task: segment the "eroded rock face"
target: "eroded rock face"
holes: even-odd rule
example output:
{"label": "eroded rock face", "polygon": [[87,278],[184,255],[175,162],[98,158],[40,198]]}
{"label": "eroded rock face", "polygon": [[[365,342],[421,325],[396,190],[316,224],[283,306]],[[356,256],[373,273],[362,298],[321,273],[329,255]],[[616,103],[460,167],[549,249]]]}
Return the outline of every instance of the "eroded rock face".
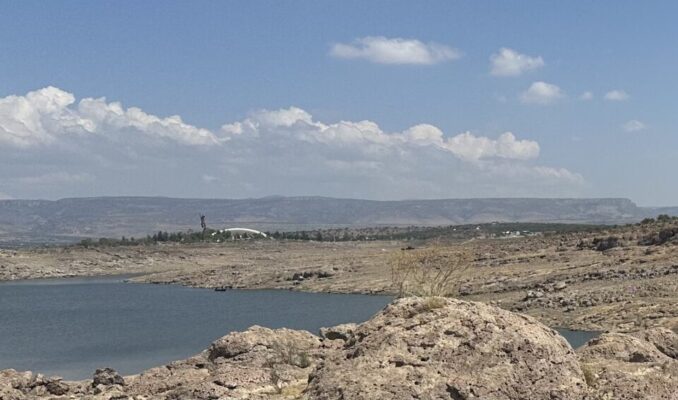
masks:
{"label": "eroded rock face", "polygon": [[320,329],[319,334],[322,339],[331,340],[335,340],[348,341],[352,336],[358,325],[353,323],[348,323],[332,327],[326,327]]}
{"label": "eroded rock face", "polygon": [[[608,333],[591,340],[585,345],[578,349],[579,360],[592,393],[593,398],[622,400],[641,399],[676,400],[678,391],[678,362],[662,352],[652,343],[627,334],[613,333]],[[654,330],[637,334],[640,336],[646,336],[656,338],[658,332]]]}
{"label": "eroded rock face", "polygon": [[64,382],[58,377],[46,377],[41,374],[35,374],[31,372],[18,372],[12,369],[0,370],[0,400],[18,400],[58,396],[66,395],[71,389],[68,383]]}
{"label": "eroded rock face", "polygon": [[678,359],[678,334],[668,328],[656,327],[642,331],[633,333],[632,335],[652,344],[661,352],[674,359]]}
{"label": "eroded rock face", "polygon": [[358,326],[342,350],[329,354],[311,375],[307,396],[313,399],[457,399],[584,399],[587,388],[575,354],[567,342],[554,331],[531,318],[479,303],[437,298],[431,299],[409,298],[395,301],[370,320]]}
{"label": "eroded rock face", "polygon": [[273,330],[256,326],[242,332],[234,332],[217,340],[205,351],[197,356],[146,371],[130,381],[127,390],[129,394],[148,396],[152,398],[179,399],[250,398],[267,398],[284,391],[295,390],[300,393],[305,387],[308,376],[318,357],[321,345],[319,338],[307,332],[284,329]]}
{"label": "eroded rock face", "polygon": [[92,386],[102,385],[106,386],[115,385],[124,385],[125,383],[124,378],[120,375],[114,369],[110,368],[104,368],[102,369],[97,369],[93,376]]}

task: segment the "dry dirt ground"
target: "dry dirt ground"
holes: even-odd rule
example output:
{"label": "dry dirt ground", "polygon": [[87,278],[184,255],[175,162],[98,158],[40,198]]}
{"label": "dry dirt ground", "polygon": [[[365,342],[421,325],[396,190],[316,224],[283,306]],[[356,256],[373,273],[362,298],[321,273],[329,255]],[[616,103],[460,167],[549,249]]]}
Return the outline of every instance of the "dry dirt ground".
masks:
{"label": "dry dirt ground", "polygon": [[[678,244],[675,240],[657,245],[639,245],[639,240],[667,228],[666,224],[643,226],[637,225],[613,228],[608,232],[563,234],[504,239],[475,239],[461,243],[437,244],[444,251],[454,252],[461,249],[472,254],[472,261],[459,281],[461,298],[492,303],[503,308],[532,315],[550,326],[589,330],[630,331],[657,326],[678,330]],[[305,242],[261,240],[233,242],[224,244],[163,244],[150,246],[82,248],[78,247],[12,250],[0,250],[0,280],[93,275],[140,274],[130,279],[135,282],[174,284],[227,290],[231,288],[255,289],[259,288],[346,293],[393,294],[389,259],[411,243],[385,241],[369,242]],[[616,246],[606,250],[595,249],[594,238],[618,237]],[[678,226],[674,220],[669,227]],[[431,245],[421,243],[414,247]]]}

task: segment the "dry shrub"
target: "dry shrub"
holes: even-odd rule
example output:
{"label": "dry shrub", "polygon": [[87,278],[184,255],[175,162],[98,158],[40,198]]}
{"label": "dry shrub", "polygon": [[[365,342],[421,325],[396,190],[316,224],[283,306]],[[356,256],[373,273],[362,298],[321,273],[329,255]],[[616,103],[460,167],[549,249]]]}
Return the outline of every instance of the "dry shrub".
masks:
{"label": "dry shrub", "polygon": [[426,297],[422,305],[424,311],[432,311],[436,309],[443,308],[447,304],[445,299],[441,297]]}
{"label": "dry shrub", "polygon": [[312,362],[306,350],[301,348],[292,340],[281,340],[272,344],[273,356],[268,359],[266,363],[270,366],[273,366],[277,364],[285,364],[295,366],[301,368],[306,368],[310,366]]}
{"label": "dry shrub", "polygon": [[588,386],[592,387],[596,386],[597,381],[597,377],[593,370],[590,366],[586,365],[582,365],[581,369],[584,375],[585,380]]}
{"label": "dry shrub", "polygon": [[427,297],[443,297],[456,295],[459,287],[459,280],[470,264],[471,258],[467,251],[434,245],[426,248],[398,252],[393,255],[390,261],[392,281],[400,297],[411,295]]}

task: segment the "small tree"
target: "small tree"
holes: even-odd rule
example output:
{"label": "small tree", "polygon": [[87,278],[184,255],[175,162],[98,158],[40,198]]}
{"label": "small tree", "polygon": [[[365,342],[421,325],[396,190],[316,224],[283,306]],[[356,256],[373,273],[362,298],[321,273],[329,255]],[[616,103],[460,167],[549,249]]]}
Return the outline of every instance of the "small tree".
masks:
{"label": "small tree", "polygon": [[661,214],[657,216],[657,221],[660,222],[667,222],[671,220],[671,217],[667,214]]}
{"label": "small tree", "polygon": [[470,255],[467,251],[459,250],[450,251],[436,245],[431,247],[413,250],[402,250],[394,254],[390,260],[392,280],[399,296],[413,295],[430,297],[435,296],[451,296],[457,294],[460,278],[467,269],[471,259]]}

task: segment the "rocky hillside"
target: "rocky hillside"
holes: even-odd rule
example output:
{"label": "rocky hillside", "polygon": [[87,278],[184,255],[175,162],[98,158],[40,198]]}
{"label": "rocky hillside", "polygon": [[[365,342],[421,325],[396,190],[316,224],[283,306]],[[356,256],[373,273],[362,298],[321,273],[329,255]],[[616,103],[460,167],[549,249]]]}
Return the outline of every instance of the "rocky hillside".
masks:
{"label": "rocky hillside", "polygon": [[603,334],[575,352],[560,335],[532,318],[480,303],[440,298],[407,298],[394,302],[368,321],[359,325],[350,324],[321,330],[320,338],[303,331],[254,327],[246,331],[232,333],[216,341],[206,350],[191,358],[148,370],[139,375],[124,377],[107,368],[96,371],[91,381],[69,382],[30,373],[11,370],[0,371],[0,400],[84,398],[89,399],[237,399],[398,400],[402,399],[569,400],[639,399],[673,400],[678,392],[678,335],[663,327],[633,334]]}
{"label": "rocky hillside", "polygon": [[108,198],[78,198],[53,201],[31,200],[0,200],[0,243],[22,243],[67,242],[89,237],[143,236],[158,231],[200,230],[199,214],[206,214],[208,225],[216,228],[235,225],[243,225],[262,230],[297,230],[340,226],[361,227],[368,226],[451,225],[499,221],[520,222],[614,223],[637,221],[646,216],[655,216],[658,211],[672,212],[672,209],[643,209],[626,199],[455,199],[432,200],[377,201],[315,197],[274,197],[236,200],[216,199],[181,199],[150,197],[112,197]]}

